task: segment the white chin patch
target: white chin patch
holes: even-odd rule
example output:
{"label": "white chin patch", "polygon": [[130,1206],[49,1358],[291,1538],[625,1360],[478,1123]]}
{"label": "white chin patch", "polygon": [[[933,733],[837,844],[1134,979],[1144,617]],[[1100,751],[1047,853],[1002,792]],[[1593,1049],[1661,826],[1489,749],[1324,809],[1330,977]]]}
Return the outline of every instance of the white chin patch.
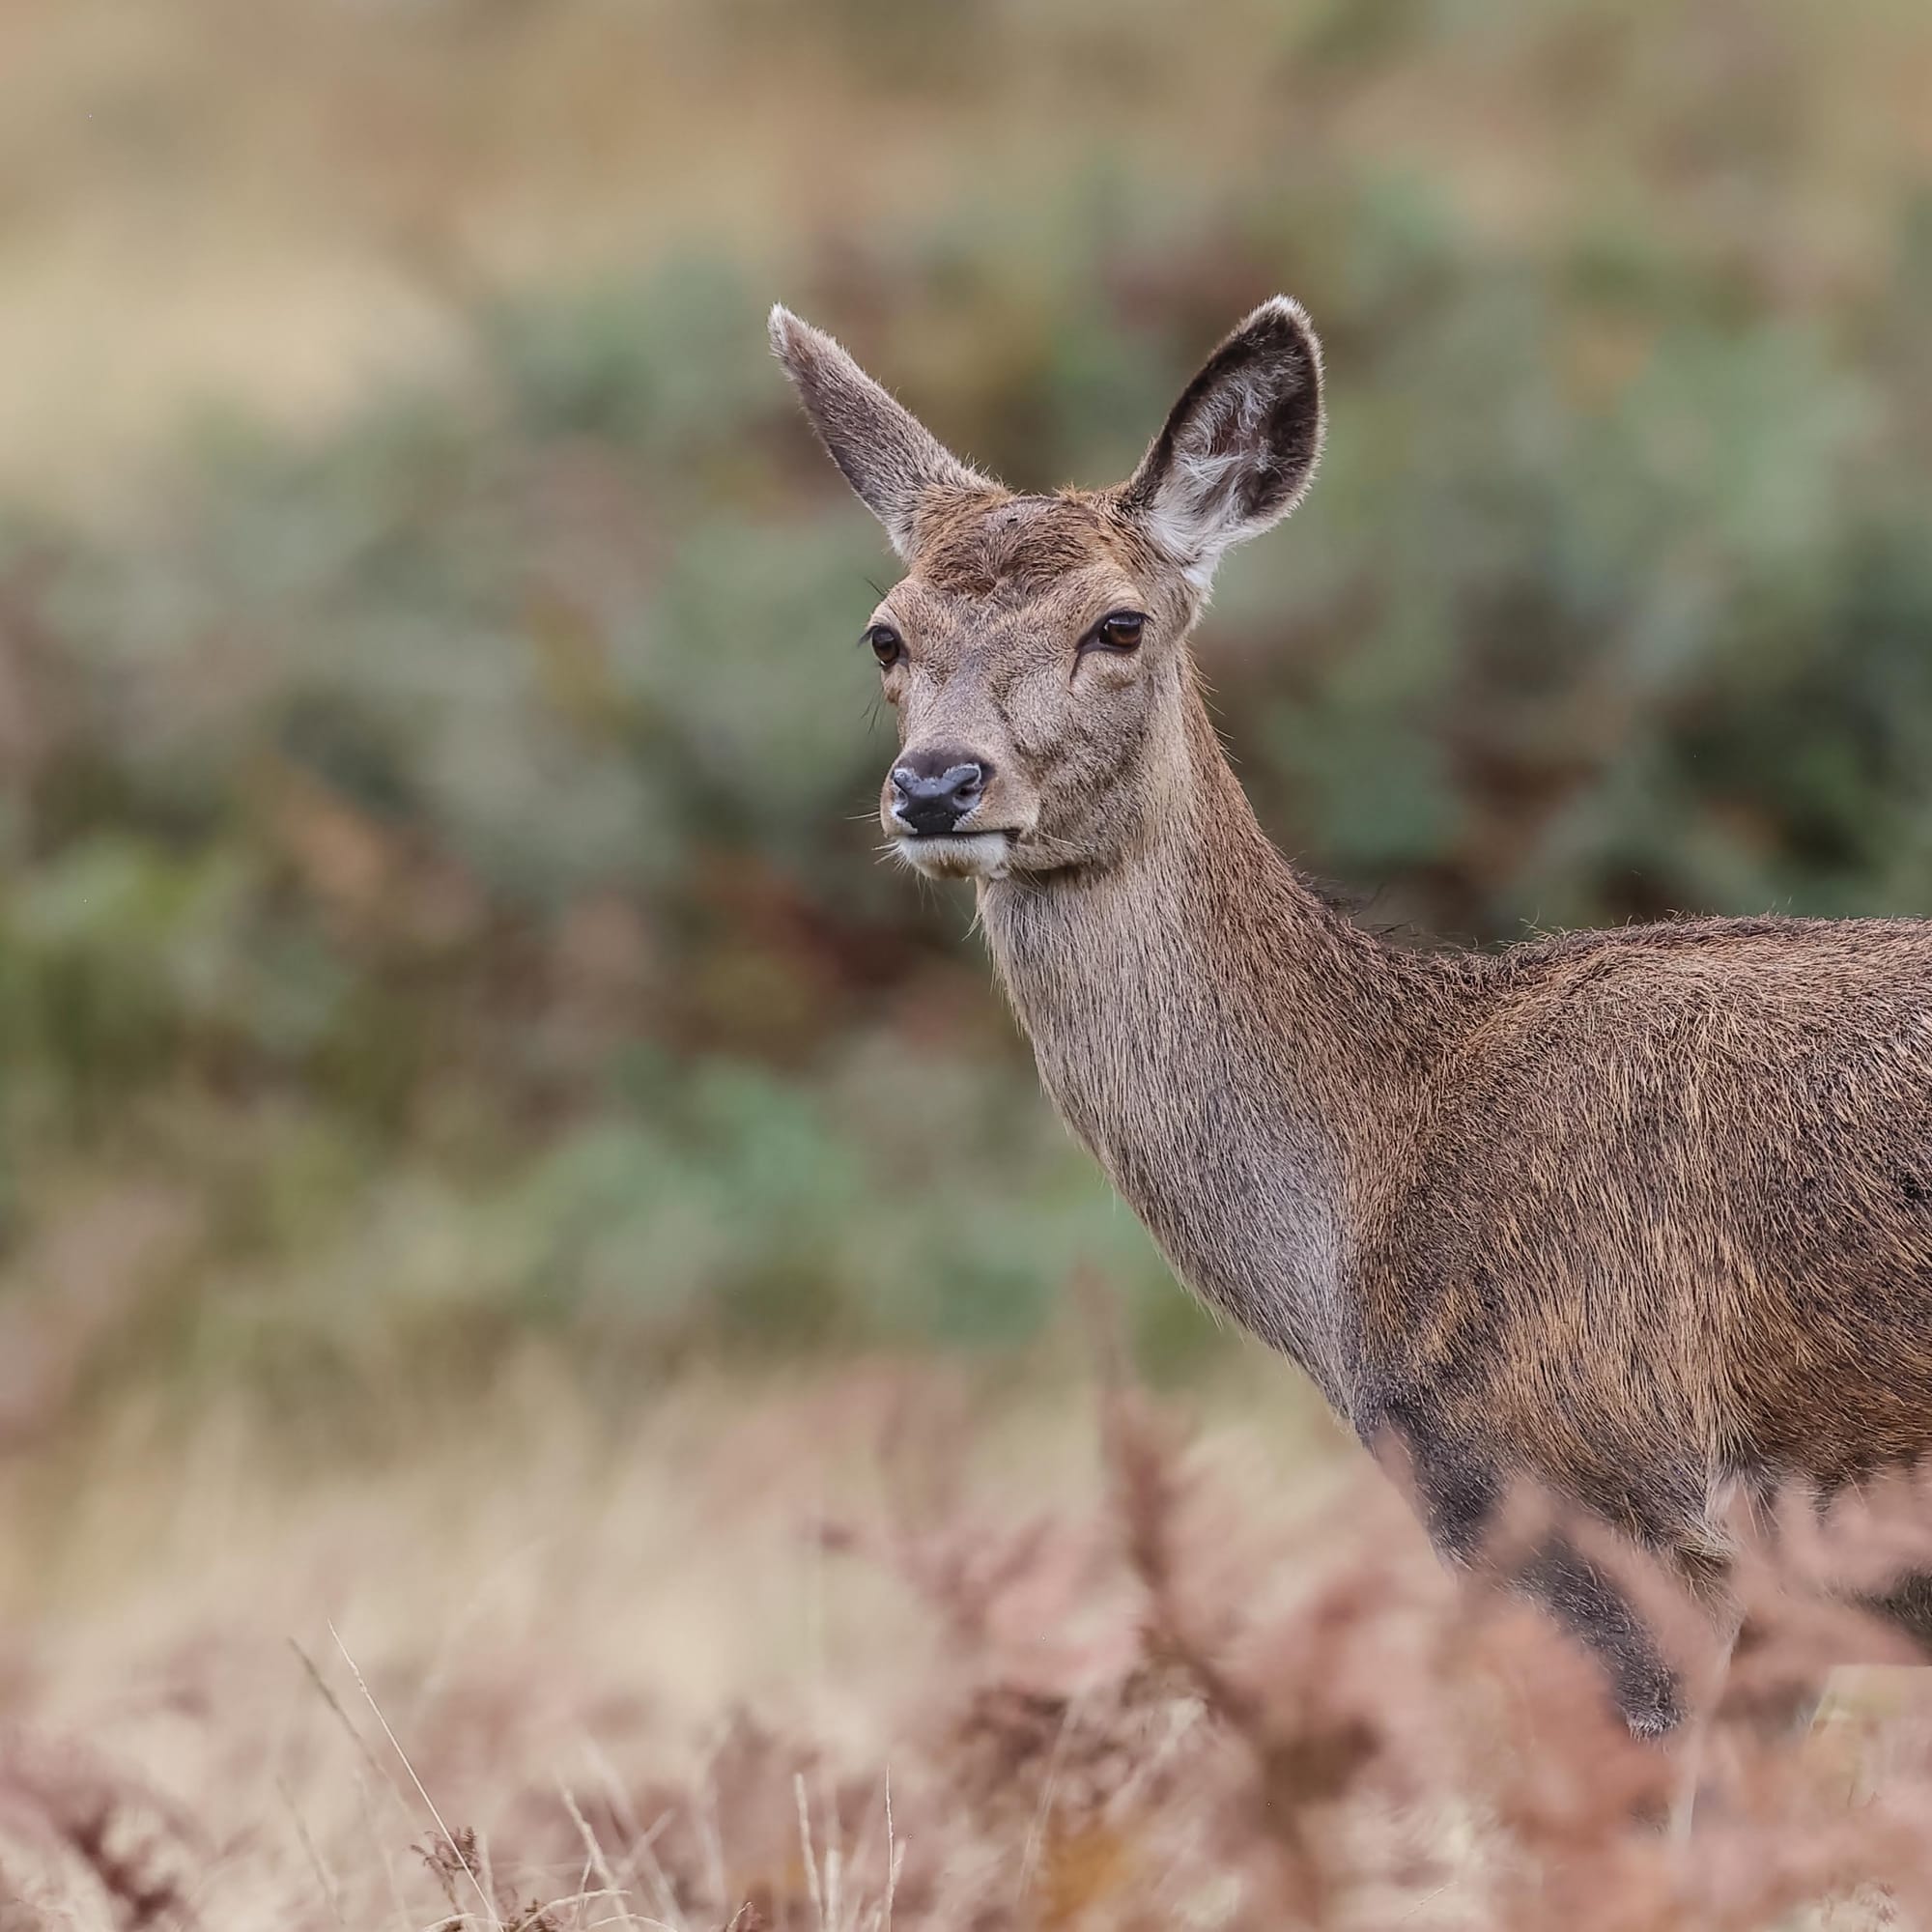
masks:
{"label": "white chin patch", "polygon": [[997,879],[1008,873],[1011,843],[1005,833],[990,832],[940,837],[898,837],[895,842],[899,857],[914,868],[930,877],[952,879],[969,878]]}

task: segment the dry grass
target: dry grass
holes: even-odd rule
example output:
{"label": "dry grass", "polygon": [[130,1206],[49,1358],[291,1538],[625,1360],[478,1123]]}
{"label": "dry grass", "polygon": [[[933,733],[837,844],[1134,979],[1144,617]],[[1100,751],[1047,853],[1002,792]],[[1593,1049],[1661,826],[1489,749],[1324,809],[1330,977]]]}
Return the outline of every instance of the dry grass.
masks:
{"label": "dry grass", "polygon": [[[680,1928],[881,1932],[887,1927],[1750,1927],[1925,1922],[1932,1906],[1932,1741],[1883,1675],[1799,1745],[1769,1715],[1816,1683],[1837,1646],[1822,1580],[1872,1577],[1920,1540],[1916,1497],[1886,1496],[1854,1535],[1839,1519],[1752,1544],[1747,1632],[1729,1669],[1706,1668],[1707,1721],[1668,1750],[1633,1744],[1607,1716],[1590,1668],[1531,1612],[1438,1571],[1390,1486],[1349,1455],[1309,1462],[1249,1420],[1216,1422],[1194,1440],[1139,1404],[1009,1394],[989,1402],[929,1374],[851,1371],[811,1389],[686,1388],[625,1432],[590,1424],[567,1384],[533,1371],[468,1416],[430,1424],[404,1464],[350,1455],[323,1473],[285,1466],[267,1424],[217,1414],[185,1432],[138,1417],[13,1469],[6,1485],[9,1725],[0,1747],[0,1926]],[[1715,1640],[1682,1611],[1670,1627],[1687,1659]]]}

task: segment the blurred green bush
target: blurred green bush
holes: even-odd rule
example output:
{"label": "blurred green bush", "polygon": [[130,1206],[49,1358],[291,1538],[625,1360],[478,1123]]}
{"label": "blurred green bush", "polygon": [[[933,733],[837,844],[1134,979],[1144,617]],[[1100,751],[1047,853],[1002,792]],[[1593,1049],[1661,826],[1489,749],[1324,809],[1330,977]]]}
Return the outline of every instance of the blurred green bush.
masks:
{"label": "blurred green bush", "polygon": [[[876,865],[870,803],[890,738],[856,635],[890,567],[880,539],[812,445],[762,344],[773,293],[836,327],[943,433],[1023,487],[1121,474],[1202,353],[1246,304],[1284,284],[1307,299],[1328,343],[1333,429],[1322,479],[1292,528],[1231,562],[1201,643],[1243,774],[1280,842],[1385,925],[1492,943],[1531,928],[1699,910],[1922,913],[1932,852],[1931,193],[1907,170],[1880,222],[1889,274],[1795,301],[1775,261],[1614,203],[1530,238],[1494,232],[1418,174],[1329,162],[1208,199],[1100,161],[1024,207],[962,205],[913,227],[799,241],[783,289],[702,246],[574,294],[478,301],[464,373],[383,398],[320,443],[223,430],[166,514],[110,539],[17,514],[0,544],[0,668],[11,733],[0,789],[0,1135],[16,1286],[40,1225],[160,1176],[201,1204],[196,1262],[147,1295],[125,1348],[271,1381],[456,1358],[535,1324],[594,1338],[627,1361],[727,1350],[1023,1339],[1083,1259],[1128,1287],[1153,1361],[1190,1362],[1209,1332],[1049,1117],[965,934],[967,909]],[[1324,62],[1396,59],[1435,15],[1382,7],[1308,43]]]}

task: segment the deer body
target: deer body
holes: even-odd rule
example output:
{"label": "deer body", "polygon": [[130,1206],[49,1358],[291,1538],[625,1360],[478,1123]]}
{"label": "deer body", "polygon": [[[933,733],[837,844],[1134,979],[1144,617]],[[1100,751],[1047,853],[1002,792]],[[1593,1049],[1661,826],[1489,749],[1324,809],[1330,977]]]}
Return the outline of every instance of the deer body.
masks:
{"label": "deer body", "polygon": [[1298,1361],[1365,1442],[1391,1435],[1409,1453],[1438,1538],[1466,1551],[1511,1479],[1548,1484],[1653,1547],[1696,1560],[1719,1546],[1710,1501],[1734,1481],[1842,1483],[1932,1448],[1932,925],[1915,922],[1712,921],[1576,936],[1494,955],[1411,953],[1379,945],[1316,898],[1252,826],[1230,847],[1223,820],[1210,875],[1166,852],[1090,889],[1044,895],[1000,881],[981,887],[981,923],[1050,1094],[1191,1287]]}
{"label": "deer body", "polygon": [[[1491,954],[1402,952],[1350,924],[1301,880],[1264,836],[1219,747],[1184,642],[1219,549],[1286,513],[1306,484],[1320,440],[1319,353],[1298,310],[1279,302],[1256,312],[1203,369],[1129,484],[1097,495],[1014,498],[951,457],[826,338],[778,312],[773,335],[833,453],[913,567],[870,631],[907,743],[885,789],[881,816],[911,864],[974,881],[993,959],[1054,1101],[1191,1287],[1298,1362],[1364,1442],[1401,1446],[1432,1537],[1450,1558],[1473,1559],[1510,1484],[1531,1481],[1705,1578],[1722,1564],[1714,1499],[1731,1486],[1840,1485],[1932,1450],[1932,923],[1714,920],[1567,936]],[[1595,1647],[1632,1724],[1662,1730],[1678,1715],[1673,1678],[1609,1577],[1557,1534],[1520,1576]]]}

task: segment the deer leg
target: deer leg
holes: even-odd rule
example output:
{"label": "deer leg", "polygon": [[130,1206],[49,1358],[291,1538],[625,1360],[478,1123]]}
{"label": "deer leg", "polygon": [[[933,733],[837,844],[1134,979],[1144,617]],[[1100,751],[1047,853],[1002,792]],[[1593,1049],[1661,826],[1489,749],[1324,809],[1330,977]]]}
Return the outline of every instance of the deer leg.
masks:
{"label": "deer leg", "polygon": [[1559,1534],[1545,1539],[1511,1579],[1516,1587],[1547,1608],[1590,1650],[1607,1676],[1612,1699],[1632,1731],[1638,1736],[1661,1736],[1676,1727],[1685,1713],[1677,1678],[1663,1659],[1649,1629],[1610,1576]]}
{"label": "deer leg", "polygon": [[1661,1736],[1676,1727],[1685,1713],[1678,1682],[1648,1627],[1610,1574],[1556,1527],[1540,1532],[1525,1550],[1502,1550],[1495,1547],[1506,1485],[1492,1463],[1407,1416],[1391,1416],[1389,1425],[1406,1459],[1408,1475],[1425,1527],[1439,1553],[1455,1567],[1474,1569],[1541,1605],[1591,1652],[1603,1670],[1612,1701],[1634,1735]]}

